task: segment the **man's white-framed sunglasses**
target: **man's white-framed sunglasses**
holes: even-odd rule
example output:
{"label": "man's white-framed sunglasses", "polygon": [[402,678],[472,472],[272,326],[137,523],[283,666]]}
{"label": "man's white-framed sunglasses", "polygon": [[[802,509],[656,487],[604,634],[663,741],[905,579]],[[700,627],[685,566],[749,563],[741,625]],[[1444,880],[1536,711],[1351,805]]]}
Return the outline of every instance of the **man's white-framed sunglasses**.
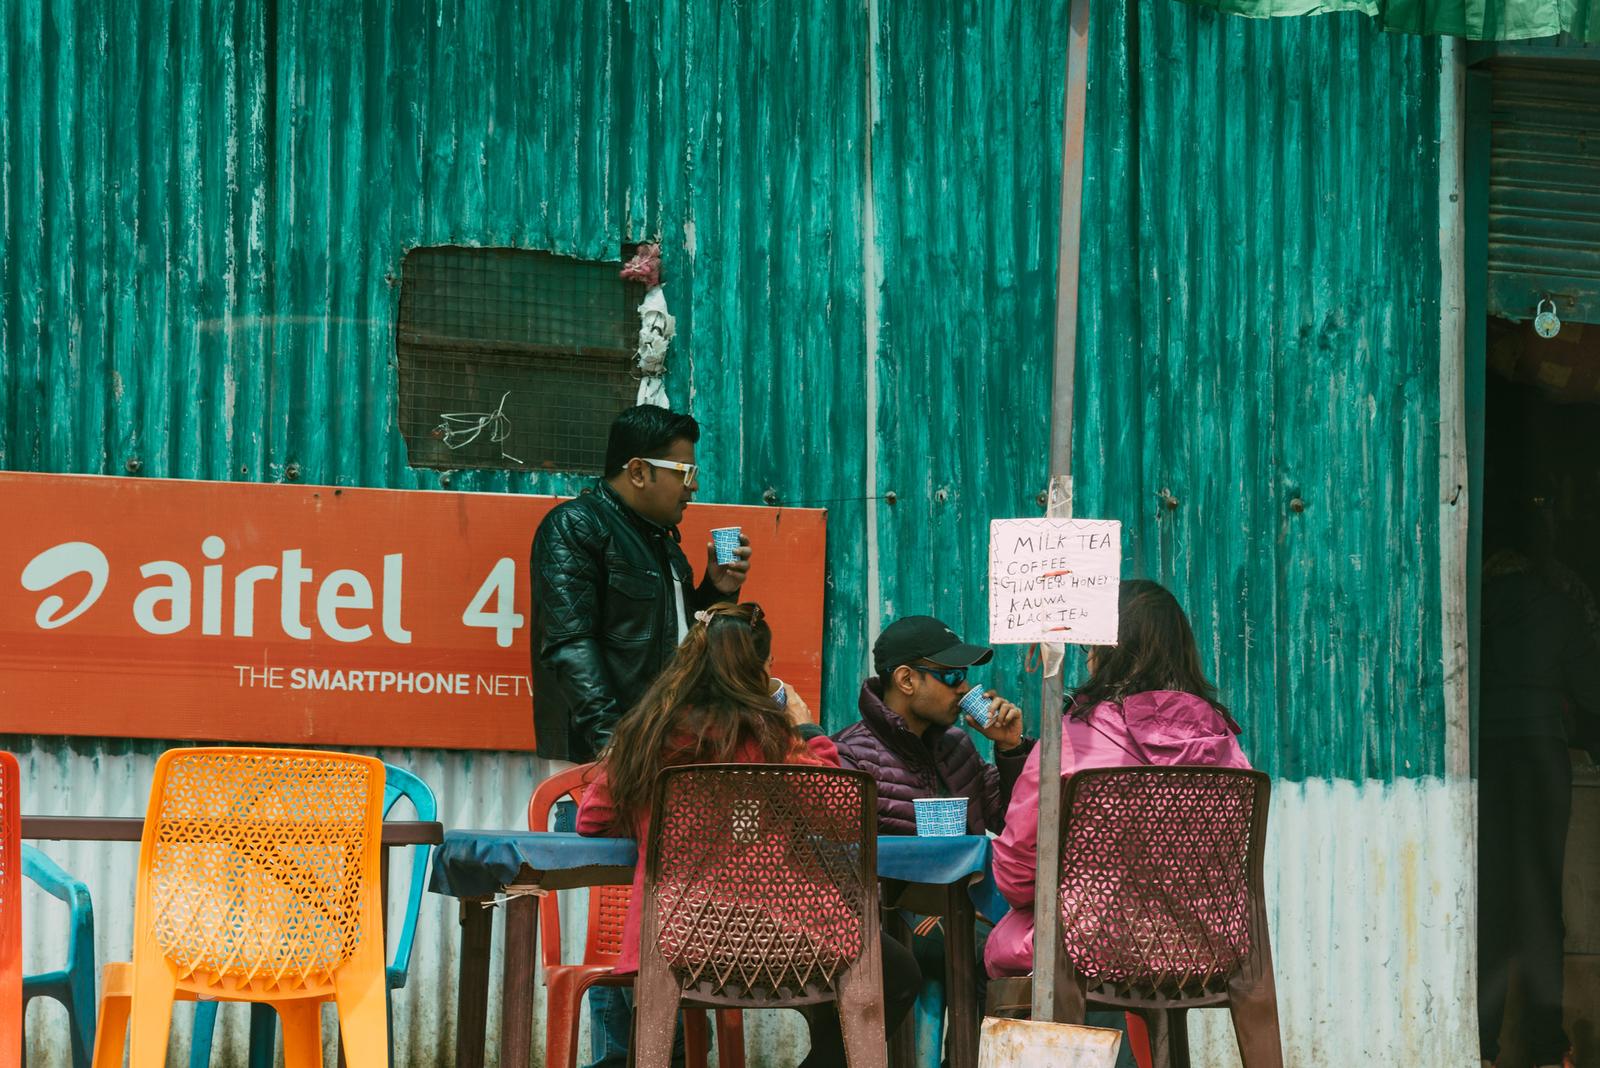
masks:
{"label": "man's white-framed sunglasses", "polygon": [[698,465],[658,459],[639,457],[640,461],[655,468],[679,471],[682,475],[686,485],[697,481]]}

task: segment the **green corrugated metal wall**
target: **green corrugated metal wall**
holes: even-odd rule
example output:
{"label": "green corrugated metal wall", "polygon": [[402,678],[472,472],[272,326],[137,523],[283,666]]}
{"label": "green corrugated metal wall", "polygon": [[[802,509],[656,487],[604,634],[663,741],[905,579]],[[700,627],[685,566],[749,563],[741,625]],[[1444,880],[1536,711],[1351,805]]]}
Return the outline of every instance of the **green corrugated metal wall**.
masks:
{"label": "green corrugated metal wall", "polygon": [[[1384,777],[1440,773],[1443,753],[1438,504],[1438,42],[1378,32],[1361,16],[1253,22],[1163,2],[1093,6],[1075,463],[1078,513],[1123,519],[1128,572],[1167,581],[1189,607],[1208,662],[1245,724],[1251,757],[1287,776]],[[1032,514],[1045,474],[1059,162],[1062,11],[1041,15],[1034,5],[882,5],[880,127],[874,142],[878,232],[885,259],[880,377],[880,487],[901,495],[895,507],[878,506],[887,614],[928,607],[981,630],[987,523],[993,515]]]}
{"label": "green corrugated metal wall", "polygon": [[1491,146],[1488,217],[1488,308],[1491,315],[1521,321],[1531,318],[1548,298],[1563,321],[1600,324],[1600,120],[1600,48],[1573,50],[1592,59],[1557,64],[1548,60],[1498,60],[1484,70],[1491,83]]}
{"label": "green corrugated metal wall", "polygon": [[1121,517],[1131,570],[1167,580],[1188,604],[1206,658],[1247,729],[1247,752],[1284,777],[1384,778],[1442,773],[1444,740],[1439,505],[1438,41],[1378,32],[1360,15],[1253,22],[1159,2],[1129,6],[1123,20],[1102,19],[1095,29],[1085,193],[1082,331],[1076,447],[1079,513]]}
{"label": "green corrugated metal wall", "polygon": [[[981,635],[985,526],[993,515],[1030,514],[1045,474],[1064,25],[1053,5],[835,1],[798,8],[737,2],[333,5],[280,0],[28,4],[0,3],[4,255],[0,259],[0,468],[119,473],[135,458],[145,475],[278,480],[296,462],[305,481],[431,489],[438,475],[407,468],[395,418],[392,334],[400,256],[420,243],[505,244],[611,259],[624,239],[664,237],[669,300],[679,321],[668,388],[707,424],[705,496],[728,501],[830,502],[827,721],[851,720],[877,573],[882,617],[930,609]],[[1124,519],[1130,570],[1172,581],[1261,762],[1291,776],[1437,773],[1443,752],[1437,559],[1436,45],[1377,33],[1356,16],[1256,24],[1178,5],[1096,2],[1090,101],[1078,451],[1079,512]],[[575,484],[562,477],[467,473],[450,488],[562,493]],[[1035,683],[1008,652],[990,678],[1034,703]],[[867,509],[877,517],[876,570],[869,567]]]}
{"label": "green corrugated metal wall", "polygon": [[[880,2],[878,2],[873,161],[876,254],[883,259],[877,354],[877,491],[896,493],[895,504],[876,504],[883,619],[930,611],[982,640],[987,636],[988,523],[993,517],[1035,515],[1047,474],[1066,5],[1012,0],[987,4]],[[1002,648],[994,667],[981,673],[1031,710],[1039,703],[1038,676],[1023,678],[1020,651]]]}
{"label": "green corrugated metal wall", "polygon": [[[668,298],[680,330],[669,362],[671,395],[706,421],[704,497],[756,504],[770,485],[789,503],[860,496],[865,479],[861,213],[864,173],[866,11],[845,1],[798,13],[747,3],[334,4],[263,0],[31,5],[0,3],[5,225],[0,324],[0,468],[122,474],[131,458],[147,476],[277,481],[293,462],[304,481],[410,488],[438,487],[437,473],[409,469],[396,423],[393,330],[401,256],[418,244],[512,245],[613,260],[625,238],[664,237]],[[862,505],[843,505],[831,541],[832,691],[850,701],[864,635]],[[570,492],[582,483],[566,476],[457,473],[451,489]]]}

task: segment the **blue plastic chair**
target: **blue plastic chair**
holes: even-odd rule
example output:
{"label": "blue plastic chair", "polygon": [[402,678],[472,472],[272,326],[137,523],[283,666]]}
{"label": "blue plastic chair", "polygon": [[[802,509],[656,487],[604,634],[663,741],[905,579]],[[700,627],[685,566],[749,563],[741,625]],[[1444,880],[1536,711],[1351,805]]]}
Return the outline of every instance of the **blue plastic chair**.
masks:
{"label": "blue plastic chair", "polygon": [[[413,847],[414,860],[408,886],[404,916],[391,961],[386,969],[389,998],[389,1028],[391,1061],[393,1053],[392,991],[405,987],[420,908],[427,878],[431,847],[424,844]],[[431,789],[418,777],[406,769],[385,762],[386,776],[383,809],[386,817],[401,798],[409,799],[420,822],[437,820],[437,801]],[[248,1059],[249,1068],[272,1068],[278,1032],[278,1016],[268,1004],[252,1004]],[[191,1041],[190,1068],[209,1068],[219,1002],[196,1002],[193,1037]]]}
{"label": "blue plastic chair", "polygon": [[70,923],[65,968],[23,977],[24,1012],[34,997],[49,997],[61,1003],[68,1014],[73,1068],[88,1068],[94,1045],[96,1021],[96,966],[92,901],[87,885],[66,872],[44,853],[31,845],[23,844],[21,848],[24,876],[69,907]]}

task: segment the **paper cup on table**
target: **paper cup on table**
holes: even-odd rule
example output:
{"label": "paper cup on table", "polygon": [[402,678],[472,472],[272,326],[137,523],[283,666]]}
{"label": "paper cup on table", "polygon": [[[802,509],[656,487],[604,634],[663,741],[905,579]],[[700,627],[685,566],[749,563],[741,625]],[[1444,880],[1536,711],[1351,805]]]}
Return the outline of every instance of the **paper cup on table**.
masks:
{"label": "paper cup on table", "polygon": [[913,800],[918,836],[958,836],[967,834],[967,818],[968,798],[964,797],[948,798],[919,798]]}
{"label": "paper cup on table", "polygon": [[711,532],[717,564],[731,564],[737,560],[736,550],[740,547],[741,527],[735,527],[713,528]]}
{"label": "paper cup on table", "polygon": [[967,691],[960,700],[959,706],[962,713],[968,715],[982,727],[986,727],[990,719],[991,700],[980,688],[974,688]]}

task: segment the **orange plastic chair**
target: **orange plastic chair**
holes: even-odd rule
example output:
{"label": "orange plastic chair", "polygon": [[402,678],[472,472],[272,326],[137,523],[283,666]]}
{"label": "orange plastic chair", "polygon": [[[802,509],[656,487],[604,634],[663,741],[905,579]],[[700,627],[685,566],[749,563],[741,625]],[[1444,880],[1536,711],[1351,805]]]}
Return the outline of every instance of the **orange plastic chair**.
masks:
{"label": "orange plastic chair", "polygon": [[[580,1012],[585,992],[595,985],[633,986],[634,977],[612,975],[621,947],[621,933],[631,897],[630,886],[590,887],[588,919],[583,963],[565,965],[561,960],[562,949],[559,900],[556,894],[546,894],[540,902],[540,938],[547,995],[547,1016],[545,1064],[548,1068],[575,1068]],[[566,797],[580,803],[591,763],[560,772],[537,785],[528,805],[528,824],[530,831],[548,831],[551,811],[556,802]],[[718,1061],[720,1068],[745,1068],[742,1011],[728,1010],[717,1013]],[[697,1009],[684,1012],[687,1068],[706,1068],[709,1043],[705,1013]]]}
{"label": "orange plastic chair", "polygon": [[379,864],[384,771],[378,759],[315,751],[241,748],[199,748],[167,751],[157,762],[141,845],[132,962],[106,966],[94,1057],[96,1068],[118,1068],[131,1017],[129,1068],[164,1068],[174,1000],[208,999],[270,1003],[282,1018],[285,1065],[289,1068],[321,1068],[320,1005],[336,1001],[346,1061],[354,1068],[386,1065],[388,1049]]}
{"label": "orange plastic chair", "polygon": [[0,751],[0,1065],[21,1064],[23,1007],[22,986],[21,911],[22,876],[19,780],[20,774],[18,762],[12,754]]}

